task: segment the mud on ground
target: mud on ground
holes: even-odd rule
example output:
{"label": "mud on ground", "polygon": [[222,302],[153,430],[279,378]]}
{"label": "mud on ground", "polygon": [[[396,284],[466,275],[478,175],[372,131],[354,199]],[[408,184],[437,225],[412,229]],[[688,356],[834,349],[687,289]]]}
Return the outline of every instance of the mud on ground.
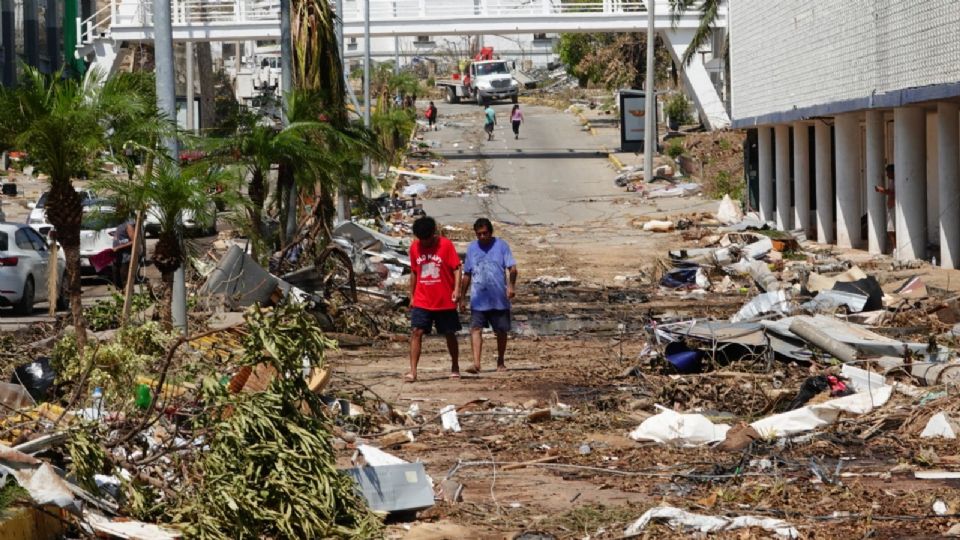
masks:
{"label": "mud on ground", "polygon": [[[944,533],[957,519],[931,516],[934,501],[944,501],[950,515],[960,511],[957,480],[915,480],[913,470],[955,468],[953,443],[917,439],[926,419],[913,417],[915,399],[898,394],[880,409],[862,417],[844,418],[829,428],[786,442],[759,440],[743,451],[727,453],[708,448],[679,448],[633,441],[626,436],[660,405],[682,411],[697,411],[732,425],[782,410],[803,380],[818,368],[763,359],[722,367],[727,375],[676,376],[664,366],[638,360],[648,341],[644,328],[654,315],[727,317],[746,301],[739,293],[687,298],[661,293],[655,285],[657,258],[683,242],[679,233],[655,236],[648,233],[627,234],[600,226],[580,230],[504,227],[497,230],[512,243],[521,274],[515,325],[507,353],[508,372],[494,371],[493,335],[486,335],[482,373],[452,380],[444,342],[436,337],[426,339],[418,383],[403,383],[408,364],[408,347],[403,333],[361,348],[340,351],[333,359],[344,392],[369,399],[373,392],[401,413],[416,405],[426,424],[409,426],[417,440],[386,449],[403,459],[422,462],[437,483],[448,477],[464,485],[462,503],[439,503],[413,520],[392,522],[387,535],[392,538],[512,538],[520,532],[540,531],[561,538],[621,538],[624,528],[654,505],[669,505],[708,515],[779,517],[796,526],[803,538],[889,538],[922,537]],[[443,432],[436,414],[446,404],[458,405],[462,433]],[[716,534],[715,538],[766,538],[773,534],[755,529]],[[658,524],[643,532],[646,538],[688,537]],[[537,423],[526,420],[529,412],[553,408],[555,417]],[[460,337],[461,370],[471,364],[468,339]],[[533,284],[537,276],[571,277],[556,286]],[[347,460],[354,450],[342,449],[340,458]],[[379,436],[370,434],[368,440],[376,446]]]}

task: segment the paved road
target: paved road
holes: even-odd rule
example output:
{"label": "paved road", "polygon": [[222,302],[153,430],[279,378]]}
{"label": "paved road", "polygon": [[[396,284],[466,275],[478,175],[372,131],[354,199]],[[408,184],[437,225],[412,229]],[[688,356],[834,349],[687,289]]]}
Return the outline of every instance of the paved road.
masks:
{"label": "paved road", "polygon": [[437,150],[447,161],[446,169],[450,170],[474,160],[481,160],[475,171],[470,163],[468,171],[503,189],[480,195],[470,194],[453,198],[433,198],[423,202],[428,213],[445,222],[466,222],[480,216],[489,216],[497,221],[529,225],[541,224],[567,225],[607,219],[621,212],[609,204],[610,198],[623,196],[623,191],[612,183],[614,173],[602,149],[604,140],[583,131],[575,116],[545,107],[521,106],[525,116],[519,140],[515,140],[508,120],[511,104],[494,105],[498,119],[493,141],[487,141],[482,129],[482,110],[475,105],[465,104],[457,105],[439,104],[441,121],[453,122],[439,131],[425,134],[425,139],[441,141],[442,146]]}

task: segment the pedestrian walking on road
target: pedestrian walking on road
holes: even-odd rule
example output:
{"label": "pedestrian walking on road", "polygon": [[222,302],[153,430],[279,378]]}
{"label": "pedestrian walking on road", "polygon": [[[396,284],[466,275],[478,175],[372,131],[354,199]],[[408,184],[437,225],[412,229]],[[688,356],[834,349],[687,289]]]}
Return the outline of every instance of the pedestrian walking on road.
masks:
{"label": "pedestrian walking on road", "polygon": [[493,236],[493,226],[488,218],[479,218],[473,226],[477,239],[468,246],[464,268],[463,291],[461,295],[461,306],[465,307],[466,292],[469,291],[471,316],[470,329],[473,358],[473,366],[466,370],[470,373],[479,373],[481,365],[483,328],[489,326],[495,333],[497,345],[497,371],[505,371],[505,354],[508,336],[511,326],[510,300],[515,297],[515,287],[518,274],[515,261],[509,246],[504,240]]}
{"label": "pedestrian walking on road", "polygon": [[410,370],[405,376],[405,381],[414,383],[417,379],[417,368],[420,357],[423,336],[436,327],[437,333],[445,335],[448,352],[451,358],[451,378],[459,378],[459,351],[456,334],[461,328],[457,309],[459,305],[462,274],[461,262],[452,242],[446,238],[439,236],[435,219],[424,216],[414,221],[413,230],[416,239],[410,247],[411,274],[410,279],[411,315]]}
{"label": "pedestrian walking on road", "polygon": [[485,123],[484,128],[488,136],[488,142],[493,140],[494,127],[496,123],[496,115],[494,110],[492,106],[488,104],[484,112],[485,114]]}
{"label": "pedestrian walking on road", "polygon": [[431,130],[436,130],[437,110],[435,106],[433,101],[430,101],[428,107],[425,112],[426,119],[428,120],[428,128]]}
{"label": "pedestrian walking on road", "polygon": [[512,128],[515,135],[515,140],[519,138],[519,134],[520,126],[523,121],[523,115],[518,104],[514,104],[513,108],[511,112],[511,116]]}

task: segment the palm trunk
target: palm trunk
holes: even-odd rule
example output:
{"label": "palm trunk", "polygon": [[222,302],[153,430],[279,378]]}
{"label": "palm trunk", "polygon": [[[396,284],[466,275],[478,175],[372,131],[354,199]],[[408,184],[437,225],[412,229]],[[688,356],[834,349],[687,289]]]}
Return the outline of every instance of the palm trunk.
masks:
{"label": "palm trunk", "polygon": [[253,171],[248,191],[251,202],[250,214],[251,220],[251,233],[253,236],[253,241],[251,244],[253,259],[259,262],[259,241],[263,240],[262,229],[262,216],[263,208],[266,197],[266,185],[263,172],[259,169]]}
{"label": "palm trunk", "polygon": [[278,203],[280,210],[280,225],[279,230],[281,247],[286,247],[288,239],[286,228],[290,212],[296,212],[296,208],[291,206],[288,201],[292,200],[289,196],[291,190],[296,189],[294,183],[293,172],[290,166],[281,163],[278,169],[278,178],[277,185]]}
{"label": "palm trunk", "polygon": [[172,309],[174,272],[165,272],[161,274],[161,290],[160,317],[162,326],[165,331],[170,332],[173,330]]}
{"label": "palm trunk", "polygon": [[70,308],[77,339],[78,353],[82,355],[87,343],[86,324],[83,315],[80,264],[79,245],[64,246],[64,251],[66,262],[66,274],[67,286],[70,302]]}

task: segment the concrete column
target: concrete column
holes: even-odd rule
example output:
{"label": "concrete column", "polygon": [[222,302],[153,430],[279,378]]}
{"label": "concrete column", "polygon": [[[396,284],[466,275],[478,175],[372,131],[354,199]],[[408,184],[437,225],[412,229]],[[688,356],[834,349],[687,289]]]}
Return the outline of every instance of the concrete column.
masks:
{"label": "concrete column", "polygon": [[15,23],[14,0],[0,0],[0,34],[2,34],[3,60],[2,82],[4,86],[11,87],[16,84],[17,76],[17,72],[15,44]]}
{"label": "concrete column", "polygon": [[868,205],[868,249],[870,253],[879,254],[884,252],[886,248],[887,195],[876,191],[876,187],[886,187],[886,180],[884,158],[884,139],[883,116],[881,111],[872,110],[866,112],[866,173],[866,185]]}
{"label": "concrete column", "polygon": [[831,126],[822,121],[818,121],[815,125],[815,171],[817,214],[817,238],[819,243],[834,243],[834,199],[832,181],[832,165]]}
{"label": "concrete column", "polygon": [[51,72],[57,72],[61,67],[62,63],[61,38],[60,33],[61,17],[58,0],[46,0],[46,23],[47,53],[50,60],[50,66]]}
{"label": "concrete column", "polygon": [[23,0],[22,8],[23,24],[24,53],[25,59],[27,64],[33,67],[39,67],[39,30],[38,7],[37,0]]}
{"label": "concrete column", "polygon": [[938,129],[939,201],[940,265],[945,268],[957,268],[960,263],[960,163],[958,156],[960,149],[960,109],[956,103],[940,102],[938,106]]}
{"label": "concrete column", "polygon": [[794,203],[795,210],[794,215],[794,228],[800,229],[809,234],[811,232],[810,211],[810,175],[809,142],[808,124],[801,122],[794,122],[793,127],[794,141],[793,145],[794,165],[793,173]]}
{"label": "concrete column", "polygon": [[771,128],[762,126],[758,128],[758,159],[759,191],[759,207],[761,219],[765,221],[771,221],[775,218],[773,214],[774,200],[773,186],[772,139]]}
{"label": "concrete column", "polygon": [[859,136],[859,115],[854,113],[835,116],[836,168],[837,246],[846,248],[859,247],[861,243],[860,226],[860,178],[859,155],[860,151]]}
{"label": "concrete column", "polygon": [[894,250],[896,258],[900,260],[925,259],[926,254],[927,237],[926,228],[926,115],[924,109],[913,107],[901,107],[894,110],[895,186],[895,220],[896,243]]}
{"label": "concrete column", "polygon": [[790,162],[789,126],[785,124],[774,126],[776,161],[775,170],[776,186],[776,217],[778,229],[786,231],[792,229],[792,215],[793,211],[791,200],[792,196]]}

